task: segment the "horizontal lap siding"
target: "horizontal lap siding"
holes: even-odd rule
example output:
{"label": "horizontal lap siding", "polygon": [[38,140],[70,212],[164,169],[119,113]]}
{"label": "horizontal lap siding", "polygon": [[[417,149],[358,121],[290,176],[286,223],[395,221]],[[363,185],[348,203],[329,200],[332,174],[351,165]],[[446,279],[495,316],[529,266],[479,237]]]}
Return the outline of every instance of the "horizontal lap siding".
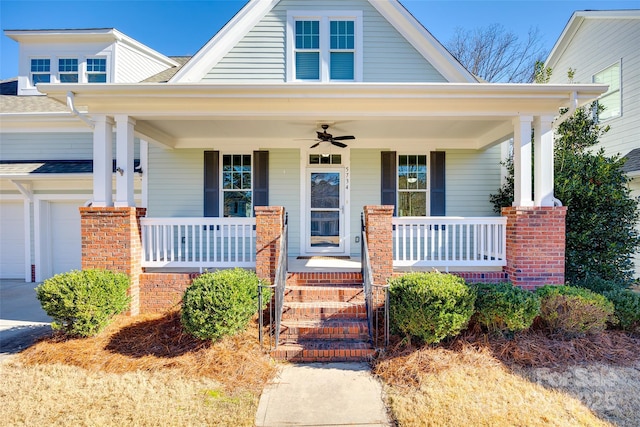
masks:
{"label": "horizontal lap siding", "polygon": [[446,151],[446,215],[451,216],[495,216],[492,205],[489,201],[490,194],[495,194],[500,186],[501,170],[500,145],[483,151],[469,150],[454,150]]}
{"label": "horizontal lap siding", "polygon": [[350,223],[351,233],[350,239],[351,245],[351,255],[360,255],[360,245],[355,243],[355,236],[360,236],[360,218],[364,205],[376,205],[380,204],[381,180],[380,153],[380,149],[351,149],[350,153],[351,161],[350,169],[351,183],[350,193],[351,195],[351,225]]}
{"label": "horizontal lap siding", "polygon": [[166,150],[149,144],[148,187],[148,217],[203,217],[203,176],[204,158],[203,149],[192,149]]}
{"label": "horizontal lap siding", "polygon": [[116,53],[118,60],[116,64],[115,77],[115,82],[139,82],[171,67],[156,60],[119,42],[116,46]]}
{"label": "horizontal lap siding", "polygon": [[363,34],[364,38],[363,65],[363,81],[368,82],[441,82],[446,80],[392,27],[366,0],[343,1],[339,0],[310,2],[298,0],[283,0],[270,12],[204,77],[203,81],[278,81],[282,82],[286,80],[286,30],[287,10],[363,10]]}
{"label": "horizontal lap siding", "polygon": [[300,222],[301,218],[300,197],[300,150],[296,149],[271,149],[269,152],[269,201],[271,206],[284,206],[288,215],[289,223],[289,253],[293,256],[299,255],[300,251]]}
{"label": "horizontal lap siding", "polygon": [[555,66],[550,83],[564,83],[568,82],[567,71],[570,67],[575,70],[574,83],[591,83],[593,74],[601,71],[622,59],[622,116],[602,123],[610,126],[611,130],[600,139],[607,155],[611,155],[619,153],[623,155],[638,147],[640,120],[640,54],[637,40],[640,40],[640,19],[586,19]]}
{"label": "horizontal lap siding", "polygon": [[0,136],[0,160],[81,160],[92,159],[93,145],[93,137],[91,133],[2,133]]}

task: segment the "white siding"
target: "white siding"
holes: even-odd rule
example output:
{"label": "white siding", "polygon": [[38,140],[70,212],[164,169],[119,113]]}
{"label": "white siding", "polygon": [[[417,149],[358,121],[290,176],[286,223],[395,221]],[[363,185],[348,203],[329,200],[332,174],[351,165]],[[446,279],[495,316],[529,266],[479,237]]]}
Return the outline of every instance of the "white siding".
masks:
{"label": "white siding", "polygon": [[325,1],[283,0],[270,12],[204,77],[205,81],[216,80],[239,81],[245,80],[260,81],[285,81],[286,71],[285,59],[286,55],[285,47],[287,10],[363,10],[363,81],[368,82],[441,82],[446,80],[392,27],[366,0],[329,0]]}
{"label": "white siding", "polygon": [[490,194],[496,193],[501,184],[500,147],[497,146],[484,151],[468,150],[451,150],[446,152],[446,215],[451,216],[495,216],[492,205],[489,201]]}
{"label": "white siding", "polygon": [[640,19],[585,19],[554,68],[550,83],[564,83],[568,82],[567,71],[570,67],[576,70],[574,79],[575,83],[591,83],[594,74],[621,60],[622,80],[621,84],[622,98],[622,116],[603,122],[611,127],[610,131],[600,139],[607,155],[611,155],[619,153],[623,155],[640,146],[640,52],[638,41],[640,37]]}
{"label": "white siding", "polygon": [[166,150],[150,144],[149,148],[148,171],[148,217],[203,217],[204,171],[204,155],[202,149],[192,149]]}
{"label": "white siding", "polygon": [[289,245],[289,252],[291,256],[296,256],[300,254],[300,221],[301,217],[300,196],[300,149],[269,149],[269,203],[273,206],[284,206],[288,215]]}
{"label": "white siding", "polygon": [[169,68],[166,64],[135,50],[128,46],[121,43],[117,43],[116,48],[115,72],[114,74],[116,83],[123,82],[139,82]]}
{"label": "white siding", "polygon": [[365,205],[376,205],[380,204],[381,180],[381,155],[379,149],[351,149],[350,153],[351,161],[350,169],[351,171],[351,205],[350,222],[351,236],[349,236],[351,244],[351,254],[358,257],[360,253],[360,244],[355,242],[355,237],[360,235],[361,221],[361,214]]}

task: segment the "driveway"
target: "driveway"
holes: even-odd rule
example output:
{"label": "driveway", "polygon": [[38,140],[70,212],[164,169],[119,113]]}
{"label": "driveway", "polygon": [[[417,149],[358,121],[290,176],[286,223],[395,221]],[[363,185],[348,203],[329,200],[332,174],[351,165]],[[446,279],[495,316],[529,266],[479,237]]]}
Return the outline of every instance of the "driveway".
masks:
{"label": "driveway", "polygon": [[35,288],[38,283],[28,283],[18,279],[0,279],[0,361],[12,354],[18,353],[33,343],[37,338],[51,333],[50,319],[42,309],[36,297]]}

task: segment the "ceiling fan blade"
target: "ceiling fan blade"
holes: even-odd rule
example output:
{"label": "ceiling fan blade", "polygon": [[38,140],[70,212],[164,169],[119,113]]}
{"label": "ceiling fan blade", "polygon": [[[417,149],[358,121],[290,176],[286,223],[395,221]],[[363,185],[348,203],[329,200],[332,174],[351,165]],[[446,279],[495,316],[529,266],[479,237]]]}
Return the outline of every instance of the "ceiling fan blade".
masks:
{"label": "ceiling fan blade", "polygon": [[336,139],[331,139],[331,141],[330,141],[332,144],[341,148],[346,148],[347,146],[347,145],[341,142],[334,140]]}
{"label": "ceiling fan blade", "polygon": [[346,135],[348,136],[340,136],[332,138],[334,140],[339,140],[337,141],[346,140],[352,140],[356,139],[355,137],[351,135]]}
{"label": "ceiling fan blade", "polygon": [[318,142],[314,144],[309,148],[314,148],[318,146],[320,143],[321,142]]}

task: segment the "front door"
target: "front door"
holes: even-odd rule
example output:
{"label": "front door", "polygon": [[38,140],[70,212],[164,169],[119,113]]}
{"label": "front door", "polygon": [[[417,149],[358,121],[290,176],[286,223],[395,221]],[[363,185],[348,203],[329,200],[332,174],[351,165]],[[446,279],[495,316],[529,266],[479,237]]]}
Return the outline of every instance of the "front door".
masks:
{"label": "front door", "polygon": [[344,188],[344,169],[326,169],[307,169],[307,214],[305,219],[307,224],[306,249],[307,253],[345,253]]}

